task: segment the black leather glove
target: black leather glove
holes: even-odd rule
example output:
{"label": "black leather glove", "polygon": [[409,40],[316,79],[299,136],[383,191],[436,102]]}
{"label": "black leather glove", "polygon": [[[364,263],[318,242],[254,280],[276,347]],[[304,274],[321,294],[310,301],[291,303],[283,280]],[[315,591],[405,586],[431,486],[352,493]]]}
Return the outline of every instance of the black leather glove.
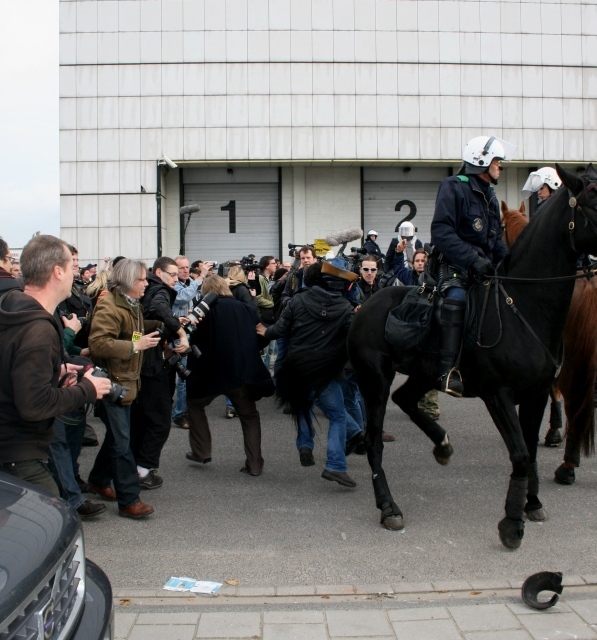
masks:
{"label": "black leather glove", "polygon": [[485,276],[491,274],[494,270],[493,266],[490,260],[486,258],[482,257],[478,257],[473,263],[470,268],[474,275]]}

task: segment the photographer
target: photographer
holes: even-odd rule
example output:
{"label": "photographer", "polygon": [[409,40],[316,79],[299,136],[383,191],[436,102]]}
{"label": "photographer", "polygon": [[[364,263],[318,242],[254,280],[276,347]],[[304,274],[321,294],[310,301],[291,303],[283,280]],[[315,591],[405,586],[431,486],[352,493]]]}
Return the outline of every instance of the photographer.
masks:
{"label": "photographer", "polygon": [[[195,261],[200,272],[190,277],[189,259],[185,256],[180,255],[175,259],[178,269],[178,279],[174,287],[177,294],[173,309],[174,316],[185,318],[194,306],[194,301],[200,294],[201,287],[213,263],[209,262]],[[186,381],[179,376],[176,388],[176,399],[172,414],[172,421],[179,427],[188,429],[188,419],[186,413]],[[186,358],[182,363],[186,365]]]}
{"label": "photographer", "polygon": [[[131,410],[131,446],[137,465],[141,487],[145,489],[156,489],[162,486],[164,480],[157,474],[161,452],[170,434],[172,399],[174,388],[174,372],[165,358],[163,341],[154,349],[150,349],[144,354],[141,372],[141,388]],[[148,285],[140,302],[145,320],[157,320],[163,322],[165,326],[166,341],[179,340],[173,350],[177,353],[183,353],[189,350],[188,338],[179,320],[171,311],[177,295],[174,287],[178,278],[178,270],[176,262],[168,257],[160,257],[153,263],[153,272],[147,274]]]}
{"label": "photographer", "polygon": [[[99,414],[106,427],[106,435],[89,476],[89,487],[92,492],[109,501],[118,501],[119,515],[137,519],[150,515],[155,509],[139,500],[140,486],[136,464],[130,446],[130,409],[139,389],[139,383],[144,351],[156,347],[159,341],[158,332],[144,334],[145,328],[152,332],[160,323],[153,321],[144,322],[140,301],[147,286],[145,263],[125,258],[116,265],[110,275],[108,291],[97,304],[92,322],[89,343],[92,359],[99,366],[107,370],[110,380],[119,386],[98,407]],[[113,480],[114,490],[110,485]]]}
{"label": "photographer", "polygon": [[261,453],[261,429],[260,418],[255,401],[262,397],[272,395],[274,388],[269,373],[261,361],[259,354],[259,345],[255,328],[258,323],[258,316],[253,308],[234,299],[225,280],[218,276],[211,276],[204,284],[203,293],[218,293],[217,303],[205,317],[191,336],[191,344],[197,346],[203,354],[200,358],[189,358],[189,367],[191,374],[187,381],[187,402],[190,425],[189,437],[191,449],[186,458],[197,463],[211,463],[212,453],[211,435],[205,409],[218,395],[227,395],[233,402],[242,426],[246,461],[241,471],[254,476],[261,475],[264,463]]}
{"label": "photographer", "polygon": [[73,279],[73,258],[66,244],[60,239],[47,235],[34,236],[24,249],[21,258],[24,285],[24,291],[14,290],[6,292],[0,301],[0,368],[3,373],[0,384],[0,470],[38,485],[55,495],[59,495],[57,486],[47,468],[47,448],[54,436],[53,422],[56,416],[70,412],[101,397],[110,390],[109,381],[92,376],[92,371],[86,372],[77,383],[76,373],[80,368],[65,362],[60,327],[53,315],[57,305],[70,295]]}

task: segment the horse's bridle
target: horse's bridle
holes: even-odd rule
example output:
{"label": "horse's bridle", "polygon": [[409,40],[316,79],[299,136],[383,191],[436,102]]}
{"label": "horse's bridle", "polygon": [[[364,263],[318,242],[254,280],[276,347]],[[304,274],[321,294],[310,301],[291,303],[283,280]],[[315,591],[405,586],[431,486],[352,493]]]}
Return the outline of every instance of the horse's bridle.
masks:
{"label": "horse's bridle", "polygon": [[[548,359],[555,368],[555,378],[560,374],[563,353],[559,355],[559,363],[555,358],[517,308],[512,297],[506,291],[502,282],[517,282],[538,283],[555,282],[585,278],[589,279],[597,275],[597,262],[593,262],[582,270],[582,272],[573,276],[566,276],[547,278],[520,278],[497,275],[484,276],[484,284],[486,288],[477,333],[477,346],[481,348],[493,348],[501,341],[502,333],[502,323],[500,315],[499,292],[504,296],[506,303],[519,318],[527,330],[541,347]],[[590,182],[579,194],[575,195],[570,191],[569,206],[571,210],[571,219],[568,225],[571,249],[576,253],[577,251],[574,239],[574,232],[576,228],[576,213],[581,213],[585,220],[585,224],[589,225],[597,236],[597,226],[591,220],[586,211],[593,213],[592,209],[579,200],[588,193],[597,188],[597,182]],[[486,345],[482,343],[481,335],[489,298],[490,289],[495,283],[495,301],[498,317],[499,327],[499,334],[497,340],[492,345]]]}
{"label": "horse's bridle", "polygon": [[571,211],[571,220],[568,226],[571,249],[575,252],[577,251],[574,239],[574,232],[576,228],[576,219],[575,221],[576,212],[582,214],[585,220],[585,224],[588,224],[597,235],[597,227],[590,219],[585,210],[586,209],[593,212],[587,205],[580,202],[580,198],[581,198],[597,187],[597,182],[590,182],[579,194],[575,195],[569,190],[570,197],[569,204]]}

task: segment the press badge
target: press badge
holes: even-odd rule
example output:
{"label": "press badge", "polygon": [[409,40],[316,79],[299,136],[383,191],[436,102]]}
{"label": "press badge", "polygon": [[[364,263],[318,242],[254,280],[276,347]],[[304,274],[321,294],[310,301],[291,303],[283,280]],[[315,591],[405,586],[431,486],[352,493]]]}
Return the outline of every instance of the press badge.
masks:
{"label": "press badge", "polygon": [[143,334],[141,332],[135,331],[132,335],[132,341],[133,343],[137,342],[141,339]]}

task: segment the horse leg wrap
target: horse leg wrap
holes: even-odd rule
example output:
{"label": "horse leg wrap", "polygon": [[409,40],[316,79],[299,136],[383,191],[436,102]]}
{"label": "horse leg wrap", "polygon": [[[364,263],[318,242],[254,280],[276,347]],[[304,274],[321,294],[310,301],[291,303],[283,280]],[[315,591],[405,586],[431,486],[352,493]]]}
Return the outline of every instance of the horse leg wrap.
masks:
{"label": "horse leg wrap", "polygon": [[550,417],[549,421],[550,429],[555,430],[562,429],[562,401],[552,401],[550,407]]}
{"label": "horse leg wrap", "polygon": [[505,506],[506,517],[515,521],[522,521],[523,516],[528,484],[528,478],[519,478],[511,477],[507,494]]}
{"label": "horse leg wrap", "polygon": [[543,508],[542,504],[538,497],[539,487],[538,468],[536,462],[531,465],[527,475],[528,480],[527,501],[524,510],[529,520],[536,521],[543,521],[547,519],[547,514]]}

